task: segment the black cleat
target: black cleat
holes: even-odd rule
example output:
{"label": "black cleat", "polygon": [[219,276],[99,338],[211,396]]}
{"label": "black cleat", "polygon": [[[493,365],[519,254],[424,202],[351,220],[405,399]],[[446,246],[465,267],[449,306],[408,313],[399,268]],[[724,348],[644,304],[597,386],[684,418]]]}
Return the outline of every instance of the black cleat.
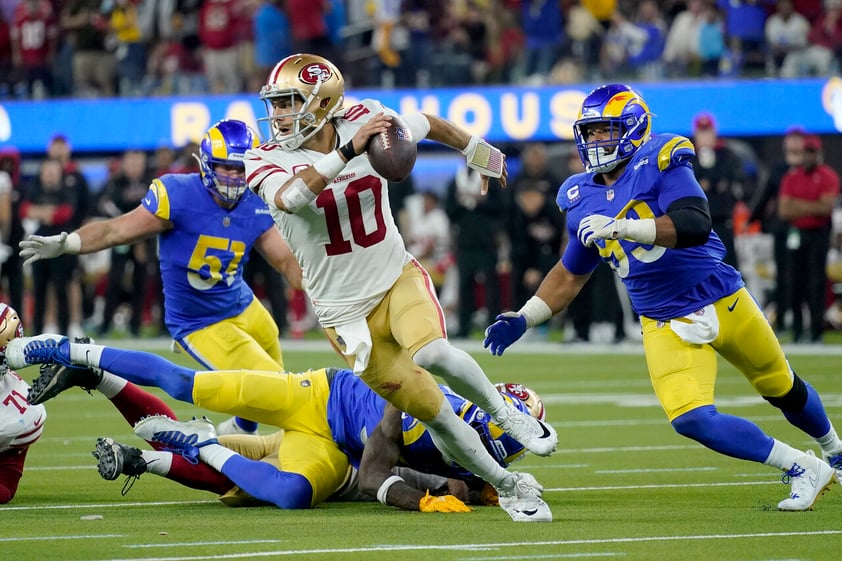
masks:
{"label": "black cleat", "polygon": [[96,449],[91,453],[98,461],[97,468],[101,477],[107,480],[115,480],[121,475],[127,475],[128,478],[122,492],[124,496],[138,478],[147,471],[147,462],[143,459],[141,451],[137,448],[121,444],[108,437],[97,438]]}
{"label": "black cleat", "polygon": [[39,375],[32,383],[28,396],[28,400],[31,405],[40,404],[56,396],[60,393],[76,385],[89,393],[102,381],[102,370],[97,368],[69,367],[58,364],[42,364]]}

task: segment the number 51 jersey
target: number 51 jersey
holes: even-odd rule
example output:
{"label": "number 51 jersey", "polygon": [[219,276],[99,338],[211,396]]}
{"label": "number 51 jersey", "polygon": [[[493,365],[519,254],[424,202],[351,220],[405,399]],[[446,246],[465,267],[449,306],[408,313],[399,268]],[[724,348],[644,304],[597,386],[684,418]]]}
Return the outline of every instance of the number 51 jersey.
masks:
{"label": "number 51 jersey", "polygon": [[[272,215],[300,265],[307,280],[307,291],[320,322],[325,327],[332,327],[367,316],[396,281],[410,257],[392,217],[388,198],[387,181],[373,170],[365,153],[351,160],[341,172],[313,202],[293,215],[279,210],[273,200],[265,200],[264,186],[283,184],[294,175],[322,158],[325,154],[302,148],[289,152],[274,144],[265,144],[246,153],[245,166],[249,187],[263,197]],[[347,143],[369,118],[379,113],[397,114],[374,100],[365,100],[356,105],[338,112],[332,121],[338,134],[338,146]]]}

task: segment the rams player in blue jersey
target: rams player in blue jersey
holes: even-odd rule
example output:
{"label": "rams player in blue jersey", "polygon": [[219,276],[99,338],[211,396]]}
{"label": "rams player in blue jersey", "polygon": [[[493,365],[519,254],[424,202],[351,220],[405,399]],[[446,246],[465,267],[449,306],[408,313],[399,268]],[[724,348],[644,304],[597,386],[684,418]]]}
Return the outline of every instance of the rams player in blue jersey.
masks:
{"label": "rams player in blue jersey", "polygon": [[[141,204],[133,211],[112,219],[90,223],[73,232],[48,237],[32,236],[20,243],[22,256],[29,263],[67,253],[92,253],[106,248],[132,243],[157,235],[164,299],[165,323],[176,343],[207,369],[251,368],[261,370],[278,370],[283,364],[277,325],[243,279],[243,271],[252,249],[256,248],[276,270],[284,274],[293,285],[300,286],[301,273],[296,261],[276,227],[265,204],[246,187],[243,158],[246,151],[259,144],[257,133],[240,120],[222,120],[208,129],[199,146],[200,173],[164,175],[154,180]],[[254,432],[257,426],[250,420],[232,419],[226,422],[226,432]]]}
{"label": "rams player in blue jersey", "polygon": [[[227,371],[199,371],[183,367],[151,353],[73,342],[66,338],[42,335],[6,351],[9,364],[34,363],[43,360],[80,368],[43,368],[27,397],[32,404],[40,404],[72,386],[96,389],[114,401],[129,422],[136,420],[138,407],[121,405],[135,391],[127,383],[160,387],[172,397],[214,411],[241,416],[285,430],[270,436],[238,435],[220,445],[211,421],[176,422],[168,409],[149,409],[147,413],[161,413],[138,421],[134,432],[148,442],[163,444],[190,459],[200,459],[223,474],[240,489],[228,493],[221,499],[229,504],[255,499],[284,508],[309,508],[347,489],[350,467],[359,468],[359,489],[387,504],[410,510],[465,511],[464,505],[453,497],[433,499],[391,472],[394,466],[403,465],[423,473],[464,481],[480,491],[486,483],[442,455],[424,425],[390,405],[350,370],[329,368],[299,373],[247,370]],[[445,386],[440,386],[455,414],[476,431],[487,451],[504,468],[525,454],[524,446],[491,422],[490,415]],[[140,451],[102,438],[96,450],[102,476],[114,480],[121,472],[136,477],[159,458],[160,452]],[[508,404],[543,421],[545,415],[542,400],[533,391],[518,384],[500,384],[498,389]],[[23,352],[30,341],[43,352]],[[41,346],[47,339],[55,345]]]}
{"label": "rams player in blue jersey", "polygon": [[[779,510],[798,511],[808,510],[842,471],[842,443],[828,418],[817,391],[792,370],[772,330],[737,270],[723,262],[725,248],[711,228],[707,199],[689,166],[695,149],[687,138],[670,134],[651,135],[651,114],[645,100],[627,85],[612,84],[597,88],[585,98],[574,126],[575,141],[587,172],[570,176],[557,193],[560,210],[566,212],[570,241],[562,257],[531,298],[518,312],[502,313],[486,331],[485,346],[499,356],[529,328],[541,323],[570,305],[601,260],[607,263],[623,281],[642,324],[644,349],[652,385],[675,431],[723,454],[776,467],[784,471],[783,481],[791,483],[791,495],[778,504]],[[713,403],[717,369],[717,354],[736,367],[768,402],[781,410],[787,420],[817,441],[826,462],[773,438],[748,420],[719,412]]]}

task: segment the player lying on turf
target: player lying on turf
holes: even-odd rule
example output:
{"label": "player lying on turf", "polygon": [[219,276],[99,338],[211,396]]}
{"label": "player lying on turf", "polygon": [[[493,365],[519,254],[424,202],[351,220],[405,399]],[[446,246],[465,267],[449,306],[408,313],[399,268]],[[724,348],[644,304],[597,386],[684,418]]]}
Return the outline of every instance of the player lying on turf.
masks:
{"label": "player lying on turf", "polygon": [[[258,480],[263,488],[259,499],[243,491],[237,483],[205,463],[197,461],[196,454],[188,450],[170,451],[165,444],[154,441],[155,432],[205,425],[203,420],[180,423],[171,408],[160,398],[119,377],[87,368],[70,368],[59,365],[42,365],[35,392],[47,380],[74,381],[83,385],[96,384],[96,389],[108,398],[141,438],[146,440],[155,450],[143,450],[117,442],[110,438],[98,438],[93,455],[98,461],[98,472],[105,480],[115,480],[121,475],[127,475],[122,494],[127,493],[136,479],[145,473],[153,473],[192,488],[216,493],[224,504],[231,506],[251,506],[271,504],[271,498],[279,508],[295,508],[294,502],[297,498],[296,485],[291,486],[292,493],[285,493],[286,474],[284,468],[292,458],[285,462],[278,456],[284,437],[297,444],[308,441],[307,437],[283,430],[267,435],[220,435],[218,442],[248,460],[259,460]],[[381,483],[397,473],[410,484],[392,493],[390,504],[410,510],[421,510],[425,512],[465,512],[470,510],[462,501],[469,501],[469,490],[465,482],[395,467],[394,472],[382,477]],[[374,497],[362,492],[357,485],[359,478],[355,469],[346,462],[341,462],[337,469],[346,469],[344,484],[324,500],[353,501],[374,500]],[[300,466],[289,465],[291,477]],[[480,494],[475,492],[473,501],[479,500]],[[265,477],[268,472],[275,476],[271,480]],[[382,466],[382,460],[378,460],[376,467]]]}
{"label": "player lying on turf", "polygon": [[[0,368],[0,504],[6,504],[14,498],[22,475],[28,450],[41,436],[46,417],[46,411],[43,405],[29,405],[26,398],[30,386],[4,364]],[[23,326],[16,311],[4,303],[0,303],[0,353],[4,350],[7,343],[14,338],[23,335]]]}
{"label": "player lying on turf", "polygon": [[[46,336],[19,339],[15,345],[7,347],[6,358],[9,364],[30,364],[50,362],[103,369],[102,378],[90,376],[90,370],[68,369],[49,372],[35,381],[30,400],[39,404],[71,386],[106,387],[119,377],[135,383],[159,387],[175,398],[217,412],[245,417],[286,430],[278,446],[282,477],[276,467],[253,461],[217,444],[211,425],[199,423],[175,425],[160,418],[147,424],[143,437],[151,440],[158,433],[181,433],[162,440],[168,447],[177,448],[187,440],[188,452],[223,473],[252,497],[288,508],[306,508],[325,500],[345,483],[348,465],[360,466],[367,436],[383,433],[399,440],[399,457],[415,470],[475,482],[475,476],[441,455],[425,427],[413,418],[386,407],[386,402],[350,370],[324,369],[296,374],[258,371],[198,371],[175,364],[152,353],[70,342],[66,337]],[[448,388],[441,386],[454,413],[480,435],[486,450],[504,468],[525,453],[523,446],[492,423],[489,415]],[[360,488],[393,505],[392,489],[401,494],[407,491],[403,482],[387,474],[391,466],[375,468],[381,477],[362,477]],[[544,409],[537,396],[516,386],[504,386],[519,394],[502,393],[511,406],[541,419]],[[401,420],[401,432],[376,430],[385,410],[388,418]],[[403,508],[417,506],[420,494],[413,503],[400,504]],[[280,476],[284,485],[270,484]],[[376,459],[369,455],[368,463]]]}

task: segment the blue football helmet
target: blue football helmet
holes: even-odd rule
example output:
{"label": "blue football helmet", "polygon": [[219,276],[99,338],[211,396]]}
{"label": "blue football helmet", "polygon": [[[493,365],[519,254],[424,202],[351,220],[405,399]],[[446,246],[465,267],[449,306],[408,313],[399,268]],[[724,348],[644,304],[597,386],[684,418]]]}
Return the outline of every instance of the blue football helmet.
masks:
{"label": "blue football helmet", "polygon": [[[588,171],[599,173],[609,172],[622,162],[629,159],[650,138],[652,114],[643,98],[629,86],[621,84],[610,84],[594,89],[583,101],[579,115],[573,127],[575,140],[581,160]],[[597,124],[605,125],[610,131],[610,139],[588,141],[588,127]]]}
{"label": "blue football helmet", "polygon": [[[505,467],[522,458],[526,452],[524,446],[505,432],[492,421],[491,415],[472,403],[466,401],[464,406],[458,414],[466,422],[477,431],[485,447],[498,464]],[[501,392],[505,400],[524,413],[530,414],[526,404],[516,396],[505,392]]]}
{"label": "blue football helmet", "polygon": [[246,177],[236,178],[223,177],[216,173],[215,166],[220,165],[233,166],[244,169],[244,156],[246,152],[260,144],[257,133],[242,121],[234,120],[223,120],[210,127],[199,144],[199,161],[201,177],[204,185],[211,193],[226,203],[237,203],[247,189]]}

